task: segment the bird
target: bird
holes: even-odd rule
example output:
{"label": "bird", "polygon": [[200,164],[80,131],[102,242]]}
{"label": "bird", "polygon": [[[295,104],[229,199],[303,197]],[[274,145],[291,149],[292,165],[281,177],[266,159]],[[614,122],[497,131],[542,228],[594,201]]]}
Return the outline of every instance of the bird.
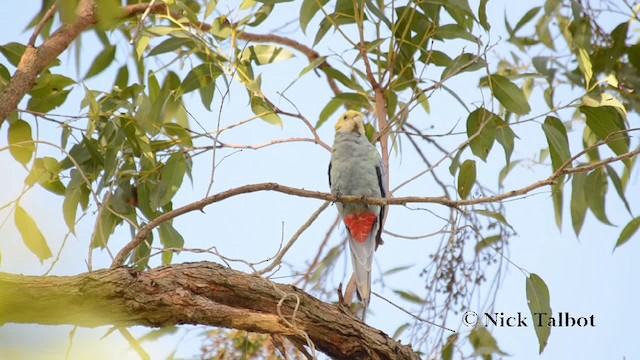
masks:
{"label": "bird", "polygon": [[[349,195],[380,198],[386,197],[386,169],[376,148],[365,135],[364,116],[361,112],[350,110],[339,118],[335,126],[335,137],[328,172],[331,192],[338,197],[342,195]],[[381,236],[385,211],[385,206],[356,203],[343,204],[338,201],[336,205],[339,215],[346,227],[358,297],[364,306],[365,312],[369,304],[371,291],[371,274],[374,252],[382,242]]]}

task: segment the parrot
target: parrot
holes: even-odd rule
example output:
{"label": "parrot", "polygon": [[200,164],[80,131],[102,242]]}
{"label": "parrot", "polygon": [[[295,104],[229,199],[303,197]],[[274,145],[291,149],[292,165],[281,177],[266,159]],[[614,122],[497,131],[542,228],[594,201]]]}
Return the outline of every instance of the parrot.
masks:
{"label": "parrot", "polygon": [[[386,197],[386,169],[376,148],[368,139],[365,134],[364,123],[364,115],[357,111],[349,110],[338,120],[335,126],[336,132],[328,171],[331,193],[337,196],[348,195],[382,198]],[[336,205],[339,215],[346,227],[358,297],[366,309],[369,303],[371,288],[371,272],[374,252],[382,242],[381,235],[385,211],[385,206],[361,204],[343,204],[336,201]]]}

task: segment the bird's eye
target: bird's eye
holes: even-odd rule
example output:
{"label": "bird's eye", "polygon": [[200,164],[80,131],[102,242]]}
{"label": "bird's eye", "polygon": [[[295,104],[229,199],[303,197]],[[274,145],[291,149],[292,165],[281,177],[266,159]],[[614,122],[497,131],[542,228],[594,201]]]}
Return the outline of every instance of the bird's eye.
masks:
{"label": "bird's eye", "polygon": [[344,115],[343,118],[345,121],[347,119],[347,115]]}

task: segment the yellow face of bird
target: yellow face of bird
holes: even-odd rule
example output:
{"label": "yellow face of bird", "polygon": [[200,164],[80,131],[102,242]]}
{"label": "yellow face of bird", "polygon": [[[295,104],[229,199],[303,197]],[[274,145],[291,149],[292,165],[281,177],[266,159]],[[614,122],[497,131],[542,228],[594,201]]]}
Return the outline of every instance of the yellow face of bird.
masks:
{"label": "yellow face of bird", "polygon": [[364,115],[358,111],[350,110],[343,114],[339,119],[335,126],[336,133],[347,132],[356,132],[365,135],[364,122]]}

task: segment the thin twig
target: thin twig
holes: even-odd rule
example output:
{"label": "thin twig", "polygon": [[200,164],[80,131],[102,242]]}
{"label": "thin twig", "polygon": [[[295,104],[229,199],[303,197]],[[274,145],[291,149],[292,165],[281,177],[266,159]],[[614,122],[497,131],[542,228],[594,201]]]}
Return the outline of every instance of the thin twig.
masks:
{"label": "thin twig", "polygon": [[47,11],[35,29],[28,42],[27,46],[35,47],[35,43],[37,39],[38,36],[47,22],[49,22],[53,17],[57,9],[57,3],[54,3]]}
{"label": "thin twig", "polygon": [[258,274],[262,275],[266,273],[271,271],[281,263],[282,259],[287,252],[300,236],[318,217],[332,202],[327,201],[321,205],[310,217],[296,232],[289,241],[282,249],[273,260],[271,264],[258,272]]}

